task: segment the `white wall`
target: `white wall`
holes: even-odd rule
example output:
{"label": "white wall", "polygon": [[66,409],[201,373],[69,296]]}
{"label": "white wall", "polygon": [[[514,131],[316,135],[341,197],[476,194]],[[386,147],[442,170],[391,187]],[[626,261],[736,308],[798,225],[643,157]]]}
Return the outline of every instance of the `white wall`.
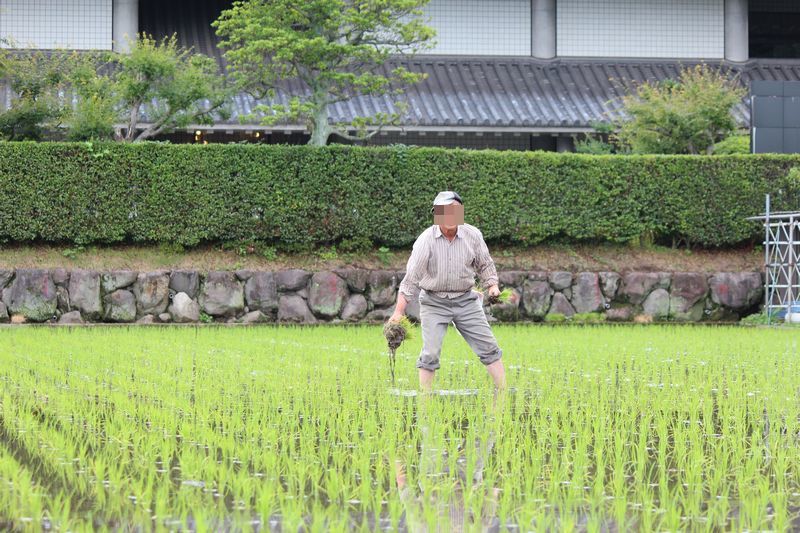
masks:
{"label": "white wall", "polygon": [[562,56],[694,58],[722,58],[724,54],[724,0],[557,0],[557,55]]}
{"label": "white wall", "polygon": [[110,50],[112,45],[112,0],[0,0],[0,37],[13,39],[19,47],[43,49],[61,48]]}
{"label": "white wall", "polygon": [[[724,0],[557,0],[557,56],[722,58],[724,54]],[[473,55],[506,55],[527,56],[531,55],[531,0],[431,0],[424,10],[428,23],[437,30],[436,46],[426,53]],[[0,38],[12,38],[21,46],[37,48],[112,49],[112,0],[0,0]],[[771,0],[771,4],[786,5],[792,2]]]}
{"label": "white wall", "polygon": [[426,53],[441,54],[484,55],[518,55],[529,56],[531,52],[531,29],[530,0],[432,0],[424,9],[426,23],[437,31],[437,46]]}

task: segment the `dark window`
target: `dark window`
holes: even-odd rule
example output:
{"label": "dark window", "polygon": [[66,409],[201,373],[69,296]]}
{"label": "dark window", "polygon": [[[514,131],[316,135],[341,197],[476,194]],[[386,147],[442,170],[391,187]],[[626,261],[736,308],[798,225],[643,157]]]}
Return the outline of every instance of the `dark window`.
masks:
{"label": "dark window", "polygon": [[758,1],[751,0],[749,4],[749,56],[756,58],[800,58],[800,2],[793,0],[780,0]]}
{"label": "dark window", "polygon": [[222,11],[232,6],[233,0],[139,0],[139,26],[140,32],[145,32],[159,38],[177,33],[178,43],[184,47],[192,47],[197,51],[213,57],[218,57],[220,53],[216,45],[217,41],[214,29],[209,25],[217,19]]}

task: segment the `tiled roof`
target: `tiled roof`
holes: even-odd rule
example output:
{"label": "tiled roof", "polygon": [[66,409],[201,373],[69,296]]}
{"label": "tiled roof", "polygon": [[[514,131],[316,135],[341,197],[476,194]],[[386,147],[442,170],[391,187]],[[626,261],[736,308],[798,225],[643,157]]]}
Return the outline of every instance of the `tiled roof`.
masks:
{"label": "tiled roof", "polygon": [[[427,78],[404,92],[409,109],[404,124],[407,128],[422,127],[426,128],[471,129],[499,128],[519,130],[572,130],[589,128],[592,122],[621,119],[621,97],[644,80],[677,79],[681,67],[699,64],[697,60],[571,59],[539,60],[531,58],[505,57],[444,57],[418,56],[412,60],[399,62],[412,71],[427,73]],[[750,80],[800,80],[800,60],[752,60],[743,64],[705,61],[710,65],[723,70],[747,87]],[[360,97],[331,106],[331,120],[346,122],[357,116],[369,116],[377,112],[394,112],[390,98]],[[236,101],[236,112],[230,121],[238,122],[237,115],[250,113],[257,103],[251,96],[242,94]],[[738,125],[749,128],[750,112],[746,95],[733,111]],[[279,91],[278,100],[286,103],[288,95]]]}
{"label": "tiled roof", "polygon": [[[410,110],[406,124],[416,126],[491,127],[530,129],[543,128],[573,129],[589,127],[593,121],[607,121],[621,118],[621,97],[643,81],[677,78],[681,67],[695,65],[700,61],[613,59],[569,59],[539,60],[531,58],[483,57],[419,57],[404,63],[411,71],[424,72],[428,75],[426,80],[411,88],[407,93]],[[707,63],[726,72],[747,86],[752,79],[800,80],[800,61],[753,60],[745,64]],[[733,111],[737,121],[743,127],[749,126],[749,108],[746,97]],[[334,117],[346,119],[351,111],[343,105],[335,106]],[[364,100],[353,104],[358,111],[367,111]]]}
{"label": "tiled roof", "polygon": [[[405,94],[409,110],[403,126],[407,129],[443,129],[468,130],[499,129],[513,131],[572,131],[589,129],[592,122],[620,119],[621,96],[643,81],[676,78],[681,67],[696,65],[700,60],[633,59],[617,58],[558,58],[551,60],[540,60],[528,57],[483,57],[419,55],[413,59],[395,61],[412,71],[427,73],[427,79],[411,87]],[[195,2],[191,14],[177,8],[186,4],[143,0],[140,28],[159,37],[177,32],[181,44],[216,58],[222,70],[226,67],[217,45],[217,39],[209,23],[218,16],[220,3],[212,0]],[[706,60],[707,64],[723,70],[746,86],[753,80],[800,80],[800,60],[753,59],[746,63],[730,63]],[[354,116],[370,116],[378,112],[394,112],[390,98],[359,97],[331,106],[331,121],[349,122]],[[234,114],[222,128],[240,124],[239,116],[251,113],[258,102],[245,93],[235,99]],[[739,126],[748,127],[750,119],[746,96],[733,110]],[[303,90],[299,83],[289,81],[285,87],[291,91]],[[277,98],[282,102],[287,102],[287,92],[280,91]]]}

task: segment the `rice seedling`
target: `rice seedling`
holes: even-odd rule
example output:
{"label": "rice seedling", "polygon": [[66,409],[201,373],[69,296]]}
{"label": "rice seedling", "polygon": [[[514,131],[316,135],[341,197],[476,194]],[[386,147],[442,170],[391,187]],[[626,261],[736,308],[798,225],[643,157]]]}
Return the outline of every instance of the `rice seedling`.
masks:
{"label": "rice seedling", "polygon": [[489,295],[488,300],[488,304],[493,305],[499,303],[508,303],[513,294],[512,288],[505,288],[497,295]]}
{"label": "rice seedling", "polygon": [[511,299],[514,293],[512,289],[508,287],[504,288],[498,295],[490,295],[486,298],[483,288],[477,285],[473,288],[476,291],[483,295],[484,295],[486,303],[490,305],[494,305],[500,303],[508,303]]}
{"label": "rice seedling", "polygon": [[[383,341],[377,327],[148,328],[0,329],[0,529],[13,530],[181,529],[186,530],[408,530],[409,521],[446,532],[459,525],[510,530],[797,530],[800,510],[800,418],[798,338],[792,331],[729,327],[585,326],[498,326],[493,329],[504,351],[509,390],[497,396],[482,366],[456,332],[448,332],[435,385],[440,394],[393,394],[386,385]],[[396,385],[415,390],[419,338],[406,338],[396,349]]]}

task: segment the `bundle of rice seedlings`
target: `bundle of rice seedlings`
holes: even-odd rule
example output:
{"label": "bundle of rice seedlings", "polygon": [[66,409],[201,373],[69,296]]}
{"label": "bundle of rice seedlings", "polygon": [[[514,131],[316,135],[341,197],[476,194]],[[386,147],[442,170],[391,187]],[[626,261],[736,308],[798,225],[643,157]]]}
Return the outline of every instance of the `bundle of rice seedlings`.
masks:
{"label": "bundle of rice seedlings", "polygon": [[490,296],[488,301],[491,305],[499,303],[507,303],[511,298],[513,294],[513,290],[510,288],[505,288],[496,296]]}
{"label": "bundle of rice seedlings", "polygon": [[[513,294],[513,289],[506,287],[508,288],[503,289],[498,296],[492,296],[490,295],[486,301],[489,305],[493,305],[499,303],[507,303],[510,299]],[[474,289],[484,294],[483,288],[477,287]]]}
{"label": "bundle of rice seedlings", "polygon": [[386,338],[390,355],[390,367],[392,382],[394,385],[395,379],[395,356],[396,350],[402,343],[406,339],[412,338],[412,324],[404,315],[400,320],[395,322],[391,321],[386,323],[383,330],[384,337]]}

